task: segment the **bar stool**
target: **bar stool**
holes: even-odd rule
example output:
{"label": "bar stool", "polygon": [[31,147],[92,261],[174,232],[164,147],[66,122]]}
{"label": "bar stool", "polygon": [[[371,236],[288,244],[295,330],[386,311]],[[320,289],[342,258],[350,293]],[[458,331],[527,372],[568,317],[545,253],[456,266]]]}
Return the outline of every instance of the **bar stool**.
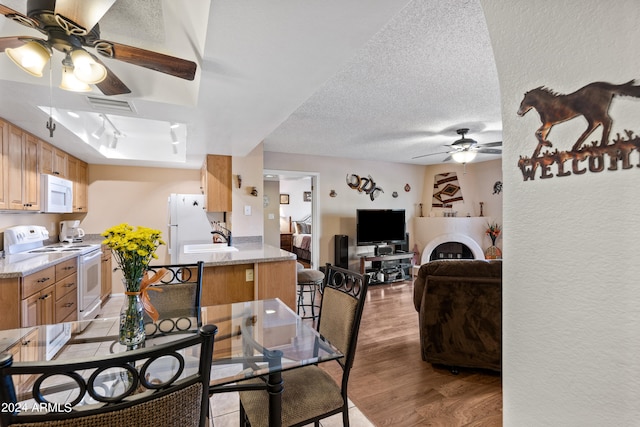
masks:
{"label": "bar stool", "polygon": [[[300,318],[307,319],[316,319],[318,316],[320,306],[315,304],[315,297],[316,293],[320,288],[324,279],[324,273],[317,270],[304,268],[302,264],[298,263],[297,278],[297,313],[299,316],[301,307],[303,314]],[[306,316],[306,309],[308,306],[311,310],[311,316]],[[305,294],[309,294],[309,302],[305,302]],[[317,314],[316,313],[316,309],[318,309]]]}

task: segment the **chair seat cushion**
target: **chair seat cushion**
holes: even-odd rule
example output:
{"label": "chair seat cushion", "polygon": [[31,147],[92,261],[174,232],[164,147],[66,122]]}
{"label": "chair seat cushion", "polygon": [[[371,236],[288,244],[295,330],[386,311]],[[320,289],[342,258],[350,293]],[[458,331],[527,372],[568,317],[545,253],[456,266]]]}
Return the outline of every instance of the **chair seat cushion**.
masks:
{"label": "chair seat cushion", "polygon": [[[341,393],[340,388],[329,374],[317,366],[312,365],[283,372],[284,390],[282,394],[282,425],[287,426],[296,424],[333,410],[341,408],[344,404]],[[266,391],[248,391],[240,393],[240,399],[250,422],[252,427],[268,427],[268,402],[269,396]],[[257,383],[263,383],[260,379],[250,380]]]}
{"label": "chair seat cushion", "polygon": [[298,283],[311,283],[321,281],[324,279],[324,275],[321,271],[310,269],[301,269],[303,270],[298,270],[297,275],[297,279]]}

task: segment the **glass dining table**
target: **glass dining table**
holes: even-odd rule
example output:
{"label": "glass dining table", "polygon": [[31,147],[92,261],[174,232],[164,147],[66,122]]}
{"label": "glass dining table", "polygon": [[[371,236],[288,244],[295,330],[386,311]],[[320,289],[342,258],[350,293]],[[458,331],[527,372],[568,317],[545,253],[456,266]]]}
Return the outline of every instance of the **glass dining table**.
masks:
{"label": "glass dining table", "polygon": [[[281,373],[287,370],[341,358],[343,354],[317,333],[308,321],[304,321],[278,298],[202,307],[200,324],[216,324],[219,333],[215,336],[210,386],[210,393],[261,389],[269,391],[269,426],[281,426],[281,396],[284,386]],[[70,362],[88,358],[97,358],[118,352],[128,351],[126,347],[118,343],[119,318],[98,318],[88,321],[67,323],[65,327],[71,330],[71,335],[54,358]],[[47,334],[48,326],[43,326],[0,331],[0,352],[12,352],[15,361],[44,361],[46,356]],[[174,318],[147,325],[146,348],[198,332],[198,318]],[[65,399],[73,399],[73,384],[50,384],[48,398],[54,403],[64,404]],[[25,391],[31,386],[29,379],[21,378],[15,386],[20,400],[20,390]],[[192,353],[186,354],[187,366],[191,360],[191,369],[197,369],[199,354]],[[118,388],[116,376],[104,382],[105,390]],[[243,381],[262,376],[266,380],[256,387],[255,382],[247,383]],[[157,372],[159,378],[171,374]],[[87,395],[86,404],[93,403]],[[186,376],[190,369],[185,369]]]}

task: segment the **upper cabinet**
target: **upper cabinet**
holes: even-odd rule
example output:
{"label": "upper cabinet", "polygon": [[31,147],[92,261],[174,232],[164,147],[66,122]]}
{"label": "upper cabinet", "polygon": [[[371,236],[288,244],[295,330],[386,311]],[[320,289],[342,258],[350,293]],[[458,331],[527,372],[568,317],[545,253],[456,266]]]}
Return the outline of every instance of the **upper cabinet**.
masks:
{"label": "upper cabinet", "polygon": [[12,125],[9,125],[8,137],[9,141],[9,145],[6,152],[6,157],[8,161],[8,170],[5,176],[8,181],[8,195],[9,209],[38,211],[40,208],[40,185],[39,162],[39,141],[33,136]]}
{"label": "upper cabinet", "polygon": [[8,152],[9,142],[9,124],[0,120],[0,151],[1,149],[0,158],[0,209],[9,209],[9,204],[8,172],[9,162]]}
{"label": "upper cabinet", "polygon": [[205,197],[206,212],[232,212],[232,156],[207,155],[201,170],[201,189]]}
{"label": "upper cabinet", "polygon": [[72,156],[68,156],[67,163],[68,173],[68,177],[73,183],[73,212],[77,212],[84,213],[88,212],[88,164]]}
{"label": "upper cabinet", "polygon": [[44,174],[48,174],[58,176],[62,178],[69,179],[67,161],[68,163],[68,154],[65,152],[43,141],[40,141],[39,152],[40,157],[41,173]]}
{"label": "upper cabinet", "polygon": [[40,139],[5,121],[0,120],[0,149],[1,153],[0,170],[0,210],[20,210],[39,211],[41,196],[41,174],[48,174],[71,180],[73,184],[73,212],[87,213],[88,202],[88,164]]}

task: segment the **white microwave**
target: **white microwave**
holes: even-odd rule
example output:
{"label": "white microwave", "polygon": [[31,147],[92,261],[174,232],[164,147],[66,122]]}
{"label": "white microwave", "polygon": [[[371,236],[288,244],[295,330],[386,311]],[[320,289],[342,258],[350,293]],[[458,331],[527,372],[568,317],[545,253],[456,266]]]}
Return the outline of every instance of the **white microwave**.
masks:
{"label": "white microwave", "polygon": [[42,196],[41,205],[41,211],[48,213],[72,213],[73,193],[73,185],[72,181],[48,174],[42,174],[42,179],[41,192]]}

